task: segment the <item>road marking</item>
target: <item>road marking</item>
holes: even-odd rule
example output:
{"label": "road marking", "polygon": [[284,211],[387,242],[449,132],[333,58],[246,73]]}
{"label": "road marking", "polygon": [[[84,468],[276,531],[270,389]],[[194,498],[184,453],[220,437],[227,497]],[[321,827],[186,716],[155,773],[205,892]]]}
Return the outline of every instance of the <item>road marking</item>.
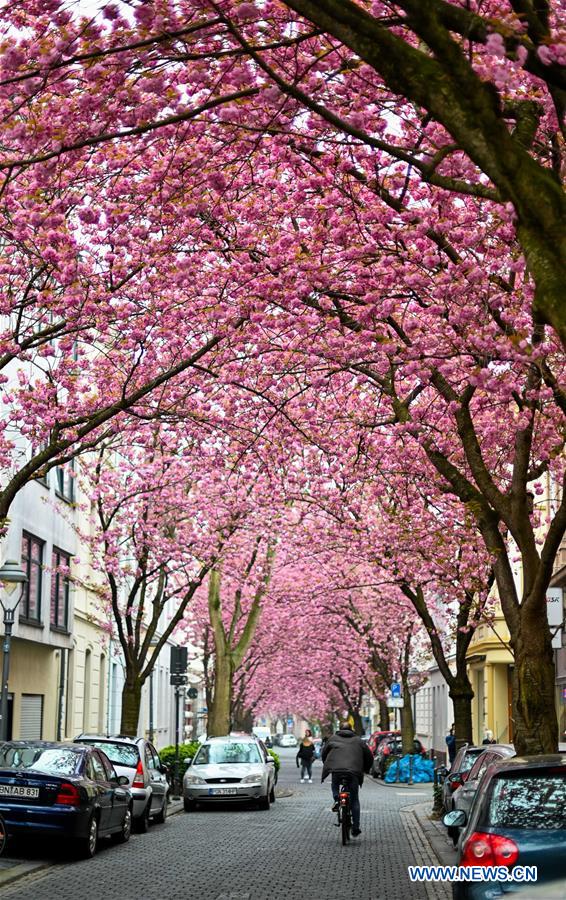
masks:
{"label": "road marking", "polygon": [[[411,792],[410,796],[429,796],[428,792],[424,792],[412,791]],[[407,795],[405,791],[399,791],[395,792],[397,796],[403,796],[407,797]]]}

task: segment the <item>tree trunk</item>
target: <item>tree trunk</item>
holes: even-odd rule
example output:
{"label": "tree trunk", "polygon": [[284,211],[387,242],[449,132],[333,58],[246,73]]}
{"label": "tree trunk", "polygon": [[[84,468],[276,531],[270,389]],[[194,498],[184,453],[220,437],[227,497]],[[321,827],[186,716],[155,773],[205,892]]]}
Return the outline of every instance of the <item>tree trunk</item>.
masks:
{"label": "tree trunk", "polygon": [[472,702],[474,693],[467,675],[464,675],[454,679],[450,686],[449,695],[453,702],[454,712],[454,719],[456,743],[456,750],[459,750],[466,743],[473,744],[472,719]]}
{"label": "tree trunk", "polygon": [[122,692],[122,702],[120,732],[122,735],[134,737],[138,735],[139,718],[141,702],[141,694],[143,683],[138,673],[127,673]]}
{"label": "tree trunk", "polygon": [[403,706],[401,709],[401,730],[402,750],[403,754],[409,754],[413,752],[414,748],[414,724],[412,704],[412,699],[409,690],[409,685],[403,679]]}
{"label": "tree trunk", "polygon": [[353,729],[358,736],[362,735],[364,730],[363,725],[362,718],[359,709],[350,709],[349,712],[350,717],[353,719],[354,725],[354,729]]}
{"label": "tree trunk", "polygon": [[229,735],[231,728],[230,718],[232,703],[232,664],[229,656],[216,654],[215,661],[214,694],[211,707],[209,709],[207,735],[211,737]]}
{"label": "tree trunk", "polygon": [[379,697],[379,724],[380,730],[385,731],[390,730],[390,713],[385,699]]}
{"label": "tree trunk", "polygon": [[[523,607],[520,612],[520,622],[518,633],[511,641],[515,658],[513,677],[513,709],[514,727],[513,742],[518,755],[531,755],[541,753],[556,753],[558,749],[558,725],[554,699],[556,680],[554,660],[549,627],[543,628],[535,610]],[[546,616],[546,608],[539,603],[539,614]]]}
{"label": "tree trunk", "polygon": [[240,704],[236,704],[233,711],[232,718],[232,726],[234,730],[248,733],[252,733],[254,715],[252,710]]}

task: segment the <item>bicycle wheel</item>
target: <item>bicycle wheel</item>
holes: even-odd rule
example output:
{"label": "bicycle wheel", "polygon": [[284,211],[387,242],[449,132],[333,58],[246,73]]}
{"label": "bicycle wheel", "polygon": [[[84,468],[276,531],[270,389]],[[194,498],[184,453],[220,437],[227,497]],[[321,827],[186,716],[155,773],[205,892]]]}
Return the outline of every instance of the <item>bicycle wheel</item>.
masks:
{"label": "bicycle wheel", "polygon": [[2,816],[0,814],[0,855],[2,855],[5,849],[7,838],[7,833],[6,829],[5,822]]}
{"label": "bicycle wheel", "polygon": [[350,837],[351,823],[350,809],[349,804],[342,809],[341,824],[341,828],[342,844],[345,845],[348,843]]}

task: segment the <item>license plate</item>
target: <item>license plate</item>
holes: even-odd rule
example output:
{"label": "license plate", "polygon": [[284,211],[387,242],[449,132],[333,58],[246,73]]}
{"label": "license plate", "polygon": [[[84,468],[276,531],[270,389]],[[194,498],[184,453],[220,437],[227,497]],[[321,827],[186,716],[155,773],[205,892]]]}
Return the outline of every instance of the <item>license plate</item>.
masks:
{"label": "license plate", "polygon": [[219,788],[217,789],[209,789],[209,794],[214,795],[236,795],[238,792],[236,788]]}
{"label": "license plate", "polygon": [[16,797],[31,798],[35,798],[39,797],[39,788],[11,785],[0,785],[0,796]]}

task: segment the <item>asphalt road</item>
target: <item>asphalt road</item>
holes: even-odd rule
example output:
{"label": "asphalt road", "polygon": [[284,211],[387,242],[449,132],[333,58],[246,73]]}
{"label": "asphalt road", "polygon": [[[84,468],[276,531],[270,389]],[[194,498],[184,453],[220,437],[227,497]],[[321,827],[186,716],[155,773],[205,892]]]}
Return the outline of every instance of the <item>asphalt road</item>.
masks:
{"label": "asphalt road", "polygon": [[[400,810],[431,798],[431,786],[423,785],[419,791],[387,787],[367,779],[361,792],[362,816],[362,836],[344,848],[332,813],[329,783],[321,784],[321,762],[314,763],[313,784],[300,784],[294,749],[283,749],[279,788],[291,790],[293,795],[278,799],[269,811],[230,806],[174,815],[163,826],[153,825],[147,835],[134,835],[126,846],[115,846],[103,841],[93,861],[72,862],[63,847],[49,857],[54,863],[50,868],[0,889],[0,897],[12,900],[149,900],[351,900],[423,900],[449,895],[424,885],[411,885],[407,876],[407,866],[416,862],[434,862],[427,854],[411,814],[411,829],[407,825],[409,815]],[[42,857],[42,847],[28,848],[31,857]]]}

